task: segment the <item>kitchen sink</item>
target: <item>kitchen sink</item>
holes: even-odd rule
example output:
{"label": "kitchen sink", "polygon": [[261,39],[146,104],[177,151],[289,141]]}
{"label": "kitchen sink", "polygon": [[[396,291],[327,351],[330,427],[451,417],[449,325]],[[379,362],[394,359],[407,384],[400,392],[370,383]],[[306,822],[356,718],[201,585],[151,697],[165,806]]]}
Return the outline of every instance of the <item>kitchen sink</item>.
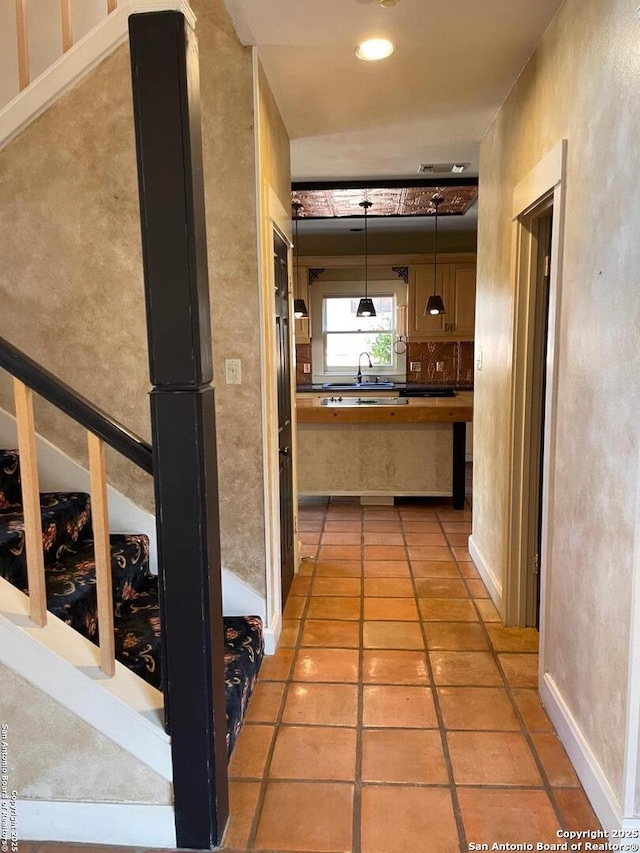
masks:
{"label": "kitchen sink", "polygon": [[331,397],[321,399],[321,405],[331,407],[346,407],[369,406],[394,406],[408,404],[409,400],[405,398],[395,397]]}
{"label": "kitchen sink", "polygon": [[326,383],[322,385],[322,389],[333,390],[358,390],[381,389],[392,389],[395,387],[395,383],[391,382],[364,382],[359,384],[354,382],[355,383]]}

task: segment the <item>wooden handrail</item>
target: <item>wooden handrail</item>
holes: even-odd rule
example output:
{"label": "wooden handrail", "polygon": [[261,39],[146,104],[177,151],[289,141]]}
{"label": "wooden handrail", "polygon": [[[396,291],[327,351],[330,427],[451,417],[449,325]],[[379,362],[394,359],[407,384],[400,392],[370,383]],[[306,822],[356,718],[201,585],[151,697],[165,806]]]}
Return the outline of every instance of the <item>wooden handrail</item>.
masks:
{"label": "wooden handrail", "polygon": [[152,449],[150,445],[84,397],[0,336],[0,366],[35,392],[52,404],[149,474],[153,474]]}

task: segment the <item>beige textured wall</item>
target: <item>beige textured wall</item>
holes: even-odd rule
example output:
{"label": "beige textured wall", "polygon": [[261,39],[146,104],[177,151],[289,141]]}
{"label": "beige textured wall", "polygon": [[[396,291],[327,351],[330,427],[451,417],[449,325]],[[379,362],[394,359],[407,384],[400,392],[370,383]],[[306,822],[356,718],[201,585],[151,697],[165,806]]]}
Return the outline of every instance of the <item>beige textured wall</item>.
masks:
{"label": "beige textured wall", "polygon": [[451,471],[452,431],[449,424],[397,424],[393,426],[377,424],[318,424],[304,423],[298,425],[298,474],[300,494],[322,495],[339,494],[357,495],[376,494],[400,495],[411,493],[421,493],[427,495],[447,495],[451,493]]}
{"label": "beige textured wall", "polygon": [[[143,437],[150,439],[147,354],[136,169],[128,48],[123,46],[0,153],[0,229],[12,238],[0,242],[0,333]],[[240,45],[222,0],[194,0],[200,55],[204,164],[215,379],[216,385],[223,566],[239,575],[261,593],[265,589],[264,525],[260,385],[259,302],[256,241],[252,69],[251,50]],[[80,463],[86,460],[85,435],[51,407],[42,404],[37,419],[38,430]],[[153,511],[152,480],[111,452],[107,468],[113,485],[148,510]],[[225,358],[242,358],[243,385],[230,387],[223,383]],[[0,383],[0,406],[13,411],[6,384]]]}
{"label": "beige textured wall", "polygon": [[267,78],[261,63],[258,63],[258,86],[260,133],[260,159],[262,178],[271,186],[285,210],[290,212],[291,198],[291,182],[290,141],[283,121],[269,86]]}
{"label": "beige textured wall", "polygon": [[637,149],[640,142],[640,102],[637,96],[640,54],[635,6],[626,0],[566,0],[485,138],[481,151],[476,347],[484,352],[484,369],[475,376],[474,539],[499,578],[505,572],[509,415],[514,290],[510,275],[512,189],[561,138],[568,138],[567,208],[558,347],[558,401],[551,557],[548,569],[551,603],[547,637],[547,667],[617,796],[622,790],[635,505],[639,440],[640,398],[631,390],[639,386],[640,309],[637,272],[640,267],[640,209],[637,202]]}
{"label": "beige textured wall", "polygon": [[8,727],[8,772],[11,788],[17,790],[20,799],[67,801],[167,804],[173,803],[172,787],[170,783],[6,666],[0,664],[0,721]]}
{"label": "beige textured wall", "polygon": [[[0,152],[0,230],[5,237],[0,243],[0,334],[143,437],[150,438],[146,338],[136,169],[128,50],[124,45]],[[87,453],[84,431],[71,428],[69,419],[43,404],[36,419],[38,430],[71,456],[83,462]],[[151,479],[115,454],[109,454],[108,467],[111,483],[148,510],[152,508]],[[12,401],[0,390],[0,405],[13,412]]]}
{"label": "beige textured wall", "polygon": [[[262,445],[260,358],[260,305],[258,284],[252,65],[251,49],[241,46],[222,0],[195,0],[191,4],[198,18],[196,30],[199,42],[205,189],[216,403],[222,550],[223,567],[237,574],[261,594],[265,593],[265,526]],[[228,385],[224,383],[224,359],[242,359],[242,385]]]}

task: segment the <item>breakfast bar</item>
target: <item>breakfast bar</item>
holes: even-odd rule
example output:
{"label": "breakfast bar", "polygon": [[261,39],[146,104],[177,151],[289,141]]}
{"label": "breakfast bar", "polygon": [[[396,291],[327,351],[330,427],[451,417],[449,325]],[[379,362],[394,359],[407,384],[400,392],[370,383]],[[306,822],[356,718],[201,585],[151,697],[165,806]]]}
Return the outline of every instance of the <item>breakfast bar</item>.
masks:
{"label": "breakfast bar", "polygon": [[316,394],[299,394],[297,398],[299,493],[303,495],[358,495],[364,497],[427,496],[452,496],[454,509],[464,509],[465,481],[465,448],[466,424],[473,419],[473,392],[461,391],[451,398],[404,398],[382,394],[376,401],[366,397],[331,396]]}

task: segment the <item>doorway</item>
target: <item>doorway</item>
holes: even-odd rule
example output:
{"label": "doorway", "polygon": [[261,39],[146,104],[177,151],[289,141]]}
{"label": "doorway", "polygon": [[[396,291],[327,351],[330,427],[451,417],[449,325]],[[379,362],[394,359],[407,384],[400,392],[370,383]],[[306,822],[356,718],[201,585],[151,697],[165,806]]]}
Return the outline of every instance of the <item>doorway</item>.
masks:
{"label": "doorway", "polygon": [[284,607],[294,575],[294,531],[292,427],[291,396],[291,371],[288,284],[288,248],[285,241],[278,232],[274,230],[274,258],[276,350],[277,398],[278,420],[278,447],[281,582],[282,607]]}
{"label": "doorway", "polygon": [[553,506],[554,484],[554,453],[557,424],[557,355],[561,292],[562,250],[564,226],[564,189],[567,144],[563,139],[513,189],[513,245],[512,270],[515,289],[512,390],[508,539],[506,553],[507,565],[503,583],[503,618],[506,626],[530,626],[540,629],[540,668],[544,673],[544,646],[548,601],[549,575],[548,555],[551,551],[553,531],[547,522]]}
{"label": "doorway", "polygon": [[549,302],[553,215],[553,202],[552,198],[541,204],[533,213],[530,225],[534,249],[532,256],[534,267],[531,271],[531,279],[534,283],[529,296],[530,302],[532,334],[531,352],[531,408],[528,427],[530,465],[528,503],[529,507],[525,549],[526,557],[526,626],[539,628],[540,600],[540,572],[542,541],[542,503],[543,497],[545,402],[547,379],[546,372],[549,326]]}

